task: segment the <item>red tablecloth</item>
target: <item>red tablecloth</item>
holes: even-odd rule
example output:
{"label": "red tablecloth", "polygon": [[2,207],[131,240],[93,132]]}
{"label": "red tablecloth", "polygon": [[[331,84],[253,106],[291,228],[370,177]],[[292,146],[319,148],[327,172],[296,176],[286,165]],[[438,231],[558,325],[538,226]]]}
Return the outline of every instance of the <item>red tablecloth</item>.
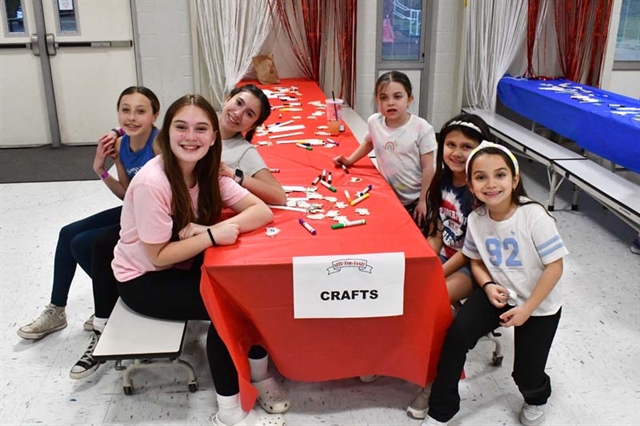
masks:
{"label": "red tablecloth", "polygon": [[[317,192],[344,200],[344,190],[348,189],[352,196],[369,184],[373,185],[370,198],[353,207],[349,206],[341,212],[351,220],[363,218],[354,214],[355,207],[369,209],[366,225],[334,230],[329,227],[334,223],[328,217],[320,221],[307,220],[318,232],[314,237],[297,222],[303,213],[274,209],[275,219],[271,225],[282,231],[274,238],[267,237],[264,228],[243,235],[235,245],[207,250],[203,267],[201,293],[213,322],[229,350],[238,370],[243,409],[247,410],[253,406],[258,392],[251,384],[247,352],[252,345],[259,344],[265,347],[281,374],[289,379],[301,381],[320,381],[374,374],[402,378],[423,386],[434,378],[438,357],[451,314],[440,261],[385,181],[367,158],[363,159],[346,174],[333,166],[331,159],[340,153],[349,155],[358,144],[348,129],[339,136],[333,138],[341,144],[336,148],[315,147],[311,152],[292,145],[259,146],[258,150],[270,168],[279,168],[281,172],[275,175],[282,184],[308,186],[323,169],[332,170],[333,184],[339,191],[334,194],[320,185]],[[293,319],[293,279],[292,256],[405,252],[404,315],[394,317],[343,319]],[[282,80],[280,84],[261,88],[297,86],[301,94],[303,112],[273,112],[268,122],[285,121],[294,116],[302,116],[294,124],[306,124],[305,134],[294,138],[327,138],[315,135],[316,126],[326,124],[325,118],[307,119],[315,109],[307,102],[326,99],[316,83],[297,80]],[[350,182],[353,176],[363,180],[357,183]],[[254,143],[268,139],[255,136]],[[333,208],[331,203],[324,201],[326,208]],[[272,105],[280,104],[279,100],[272,100]]]}

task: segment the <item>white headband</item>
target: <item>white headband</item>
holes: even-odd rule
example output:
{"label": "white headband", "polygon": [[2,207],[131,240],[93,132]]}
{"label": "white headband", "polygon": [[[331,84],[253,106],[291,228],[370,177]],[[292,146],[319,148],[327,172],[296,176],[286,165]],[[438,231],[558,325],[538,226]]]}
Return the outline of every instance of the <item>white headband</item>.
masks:
{"label": "white headband", "polygon": [[465,173],[469,174],[468,173],[469,166],[472,158],[476,154],[480,151],[486,148],[495,148],[499,149],[505,153],[510,159],[514,165],[515,175],[519,175],[519,164],[516,158],[511,151],[507,148],[503,146],[489,141],[483,140],[480,145],[473,149],[467,158],[465,169]]}
{"label": "white headband", "polygon": [[447,127],[456,125],[460,126],[464,126],[475,130],[482,135],[483,133],[480,129],[479,127],[472,123],[463,121],[453,121],[447,125]]}

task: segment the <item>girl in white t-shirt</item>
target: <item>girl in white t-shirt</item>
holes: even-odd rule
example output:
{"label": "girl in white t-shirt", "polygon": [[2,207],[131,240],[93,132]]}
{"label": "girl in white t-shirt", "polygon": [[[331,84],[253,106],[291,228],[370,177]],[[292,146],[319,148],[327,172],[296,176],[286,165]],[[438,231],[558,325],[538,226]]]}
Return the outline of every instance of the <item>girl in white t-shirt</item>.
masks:
{"label": "girl in white t-shirt", "polygon": [[434,128],[423,118],[413,115],[407,110],[413,100],[411,82],[405,74],[398,71],[391,71],[379,76],[375,88],[375,97],[379,111],[368,118],[368,132],[363,143],[348,157],[338,156],[333,159],[336,165],[351,166],[375,149],[379,171],[390,185],[403,205],[412,216],[418,225],[423,229],[426,212],[426,193],[434,174],[434,155],[437,146]]}
{"label": "girl in white t-shirt", "polygon": [[[99,274],[94,277],[94,295],[96,307],[95,336],[85,355],[75,366],[90,372],[98,368],[91,354],[107,321],[101,321],[100,312],[111,312],[113,299],[100,292],[109,289],[114,286],[98,282],[102,280],[114,280],[121,298],[131,308],[144,315],[166,319],[195,320],[210,320],[200,294],[200,264],[204,250],[213,246],[234,244],[240,233],[251,231],[270,222],[274,216],[261,200],[228,177],[219,175],[222,147],[217,116],[212,106],[201,95],[187,95],[174,102],[166,112],[162,129],[158,137],[163,154],[148,162],[133,179],[125,197],[122,214],[120,239],[114,251],[113,274]],[[246,412],[241,409],[237,372],[225,344],[211,324],[207,339],[207,355],[217,394],[218,410],[214,423],[220,426],[268,423],[282,426],[285,420],[279,415],[260,415],[253,410]],[[230,207],[237,214],[228,219],[218,222],[223,207]]]}
{"label": "girl in white t-shirt", "polygon": [[544,420],[544,407],[551,393],[550,377],[544,371],[561,313],[561,289],[558,284],[563,268],[563,258],[568,252],[555,226],[555,222],[542,205],[527,198],[521,181],[517,159],[507,148],[485,141],[470,153],[466,165],[467,180],[471,191],[480,206],[469,215],[463,251],[464,255],[470,258],[473,276],[480,286],[466,301],[459,311],[447,333],[438,364],[437,376],[432,386],[428,414],[422,425],[434,425],[449,421],[459,410],[460,399],[458,387],[467,353],[481,337],[498,327],[515,327],[514,364],[512,376],[524,398],[524,404],[520,413],[521,424],[538,425]]}

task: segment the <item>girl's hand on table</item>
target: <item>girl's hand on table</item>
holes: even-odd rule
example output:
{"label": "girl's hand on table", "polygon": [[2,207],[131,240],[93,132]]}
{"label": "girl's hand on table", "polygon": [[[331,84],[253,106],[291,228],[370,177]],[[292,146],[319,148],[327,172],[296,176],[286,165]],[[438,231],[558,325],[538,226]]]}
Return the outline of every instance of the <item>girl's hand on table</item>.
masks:
{"label": "girl's hand on table", "polygon": [[239,225],[232,223],[224,222],[215,225],[210,228],[215,240],[217,245],[231,245],[236,242],[240,232]]}
{"label": "girl's hand on table", "polygon": [[344,165],[345,166],[349,167],[353,164],[350,162],[349,162],[347,158],[341,155],[333,158],[333,162],[338,166]]}
{"label": "girl's hand on table", "polygon": [[195,223],[190,223],[179,231],[179,236],[180,240],[184,240],[189,238],[200,234],[206,232],[207,226]]}

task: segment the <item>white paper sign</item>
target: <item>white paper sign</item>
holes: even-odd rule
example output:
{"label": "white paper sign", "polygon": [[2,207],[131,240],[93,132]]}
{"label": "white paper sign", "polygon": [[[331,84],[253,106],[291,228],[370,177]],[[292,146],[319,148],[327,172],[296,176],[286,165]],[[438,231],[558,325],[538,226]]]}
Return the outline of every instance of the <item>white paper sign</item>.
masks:
{"label": "white paper sign", "polygon": [[399,316],[403,313],[405,263],[404,253],[352,254],[325,256],[293,257],[294,318],[349,318]]}

